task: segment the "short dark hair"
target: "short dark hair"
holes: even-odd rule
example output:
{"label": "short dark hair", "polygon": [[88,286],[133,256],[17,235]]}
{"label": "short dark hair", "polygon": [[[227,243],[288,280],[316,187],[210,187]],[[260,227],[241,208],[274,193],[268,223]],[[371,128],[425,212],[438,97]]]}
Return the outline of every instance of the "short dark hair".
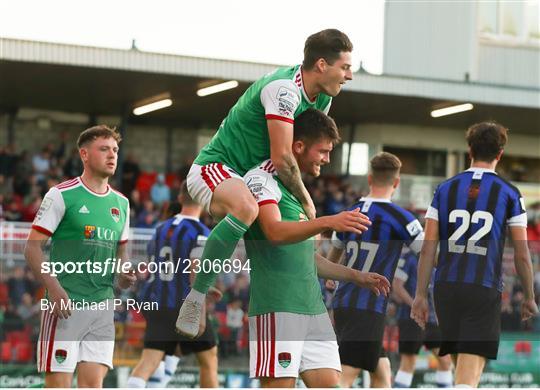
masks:
{"label": "short dark hair", "polygon": [[492,121],[488,121],[472,125],[466,132],[466,139],[470,148],[472,159],[487,162],[492,162],[504,147],[508,139],[507,133],[508,129],[500,124]]}
{"label": "short dark hair", "polygon": [[402,164],[398,157],[391,153],[385,152],[380,152],[373,157],[370,161],[370,171],[374,185],[387,186],[392,185],[394,181],[399,175]]}
{"label": "short dark hair", "polygon": [[117,132],[115,127],[111,128],[105,125],[98,125],[89,128],[83,131],[79,136],[77,141],[77,145],[79,149],[89,143],[100,137],[107,138],[114,138],[118,144],[122,139],[119,133]]}
{"label": "short dark hair", "polygon": [[339,58],[341,52],[350,52],[353,50],[353,46],[346,34],[336,29],[326,29],[309,36],[305,42],[304,53],[303,67],[308,70],[312,68],[319,59],[322,58],[331,65]]}
{"label": "short dark hair", "polygon": [[295,119],[294,126],[294,141],[302,140],[307,145],[311,145],[319,140],[326,139],[330,140],[334,145],[338,144],[341,140],[337,126],[333,119],[319,110],[312,108],[308,108]]}
{"label": "short dark hair", "polygon": [[178,196],[179,204],[188,206],[197,205],[199,204],[193,199],[189,193],[187,185],[187,180],[184,180],[181,186],[181,188]]}

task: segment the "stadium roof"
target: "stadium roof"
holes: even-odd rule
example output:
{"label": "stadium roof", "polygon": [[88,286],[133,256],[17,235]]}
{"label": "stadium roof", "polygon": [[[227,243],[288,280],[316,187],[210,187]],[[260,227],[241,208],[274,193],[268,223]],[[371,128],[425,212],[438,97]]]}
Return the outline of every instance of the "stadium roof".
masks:
{"label": "stadium roof", "polygon": [[[130,112],[135,102],[168,91],[172,96],[174,106],[138,117],[130,117],[130,122],[179,127],[188,126],[215,127],[250,83],[274,69],[276,65],[201,58],[127,50],[50,43],[0,38],[0,110],[7,111],[21,107],[97,115],[120,115],[124,112]],[[341,94],[335,99],[331,113],[339,124],[377,122],[464,128],[477,121],[495,119],[519,133],[540,134],[540,88],[529,88],[390,76],[374,76],[362,72],[355,74],[354,80],[348,83]],[[455,102],[471,102],[476,105],[474,111],[435,119],[430,117],[429,111]],[[220,81],[236,79],[241,83],[238,88],[202,98],[195,95],[197,89]]]}

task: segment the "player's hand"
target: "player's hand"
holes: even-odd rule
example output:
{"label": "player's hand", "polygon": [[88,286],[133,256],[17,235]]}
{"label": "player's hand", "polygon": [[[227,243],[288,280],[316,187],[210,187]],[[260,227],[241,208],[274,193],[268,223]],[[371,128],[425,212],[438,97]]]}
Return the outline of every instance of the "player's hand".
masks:
{"label": "player's hand", "polygon": [[136,275],[134,270],[129,270],[128,272],[124,273],[120,273],[118,279],[118,286],[122,289],[126,289],[132,287],[135,283],[137,279]]}
{"label": "player's hand", "polygon": [[526,321],[532,317],[537,315],[539,311],[536,303],[534,299],[528,299],[523,302],[521,308],[521,317],[522,321]]}
{"label": "player's hand", "polygon": [[390,289],[390,283],[387,278],[379,274],[370,272],[363,272],[357,271],[356,277],[354,283],[360,287],[369,289],[378,296],[381,294],[388,296]]}
{"label": "player's hand", "polygon": [[208,295],[207,296],[217,302],[221,300],[223,296],[223,293],[218,289],[214,287],[210,287],[208,291]]}
{"label": "player's hand", "polygon": [[330,222],[331,229],[337,232],[351,232],[361,234],[366,231],[371,224],[369,218],[365,215],[361,213],[359,207],[351,211],[343,211],[337,214],[327,217]]}
{"label": "player's hand", "polygon": [[68,295],[62,286],[58,282],[53,286],[48,286],[47,290],[48,292],[49,301],[52,305],[53,309],[53,315],[54,315],[62,319],[67,319],[71,315],[70,304],[70,300]]}
{"label": "player's hand", "polygon": [[416,296],[412,304],[410,317],[417,322],[418,325],[424,330],[428,319],[429,311],[428,301],[426,297]]}
{"label": "player's hand", "polygon": [[306,212],[306,215],[309,220],[315,219],[316,217],[316,209],[314,204],[311,198],[309,198],[307,203],[303,204],[304,211]]}
{"label": "player's hand", "polygon": [[336,287],[336,282],[333,280],[329,279],[325,281],[325,288],[329,291],[334,291]]}

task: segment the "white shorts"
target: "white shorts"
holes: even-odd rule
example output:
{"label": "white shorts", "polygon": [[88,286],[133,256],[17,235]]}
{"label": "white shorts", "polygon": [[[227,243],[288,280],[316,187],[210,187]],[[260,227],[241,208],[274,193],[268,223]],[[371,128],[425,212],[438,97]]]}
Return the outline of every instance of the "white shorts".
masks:
{"label": "white shorts", "polygon": [[107,309],[91,310],[72,310],[69,319],[62,319],[53,315],[48,311],[42,311],[40,333],[37,346],[37,364],[38,372],[66,372],[71,373],[75,371],[78,361],[91,362],[103,364],[113,369],[114,336],[115,338],[113,299],[102,302],[107,304]]}
{"label": "white shorts", "polygon": [[197,164],[192,165],[186,179],[187,181],[188,192],[193,199],[203,207],[206,212],[210,213],[210,205],[215,188],[224,181],[231,178],[237,178],[243,181],[243,178],[231,168],[221,163],[214,163],[202,166]]}
{"label": "white shorts", "polygon": [[278,312],[249,317],[250,351],[250,378],[269,377],[273,378],[286,377],[297,377],[306,370],[329,368],[341,372],[341,366],[335,333],[327,313],[316,315],[307,315],[283,312]]}

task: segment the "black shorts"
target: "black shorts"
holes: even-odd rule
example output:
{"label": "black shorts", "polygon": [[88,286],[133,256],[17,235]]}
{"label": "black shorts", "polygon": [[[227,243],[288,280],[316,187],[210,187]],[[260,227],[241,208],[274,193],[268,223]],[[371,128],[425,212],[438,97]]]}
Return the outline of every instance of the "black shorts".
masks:
{"label": "black shorts", "polygon": [[500,335],[501,294],[498,290],[472,284],[464,283],[439,282],[435,284],[434,293],[435,306],[441,332],[441,346],[439,354],[441,356],[448,354],[467,353],[482,356],[489,359],[496,359],[497,357]]}
{"label": "black shorts", "polygon": [[334,316],[336,332],[339,348],[340,359],[342,364],[374,372],[378,364],[379,358],[386,357],[382,344],[385,326],[385,315],[372,311],[362,310],[351,308],[338,308],[334,310]]}
{"label": "black shorts", "polygon": [[210,322],[207,316],[206,327],[205,332],[198,338],[194,339],[175,333],[175,327],[178,311],[170,310],[157,310],[153,311],[148,311],[144,312],[144,316],[147,322],[144,343],[144,348],[155,349],[163,351],[168,355],[174,355],[177,347],[179,344],[182,355],[187,355],[191,353],[195,353],[205,351],[210,349],[217,345],[216,339]]}
{"label": "black shorts", "polygon": [[413,319],[403,319],[398,321],[399,333],[399,354],[418,354],[420,349],[424,345],[429,350],[440,348],[441,342],[441,335],[439,327],[433,323],[428,323],[425,330],[421,329]]}

